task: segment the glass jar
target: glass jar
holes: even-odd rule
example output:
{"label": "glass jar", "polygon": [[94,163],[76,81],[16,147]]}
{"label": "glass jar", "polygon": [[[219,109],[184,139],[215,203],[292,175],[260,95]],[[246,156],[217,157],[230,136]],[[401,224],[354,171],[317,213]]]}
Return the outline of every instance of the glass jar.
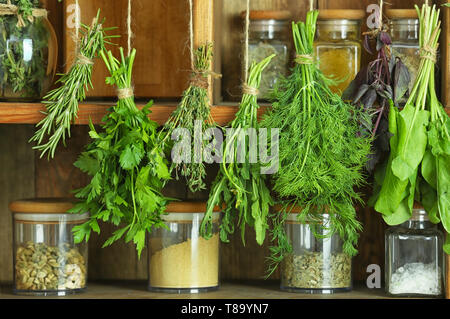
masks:
{"label": "glass jar", "polygon": [[160,228],[152,231],[149,237],[149,291],[172,293],[196,293],[213,291],[219,289],[219,223],[220,211],[216,209],[213,215],[213,236],[209,240],[200,236],[199,232],[202,221],[206,211],[206,204],[195,202],[175,202],[168,205],[166,211],[168,215],[164,217],[167,228]]}
{"label": "glass jar", "polygon": [[18,26],[18,20],[17,16],[0,16],[0,101],[40,101],[51,88],[57,65],[58,49],[57,38],[54,29],[46,17],[34,17],[32,22],[24,18],[25,26]]}
{"label": "glass jar", "polygon": [[[402,9],[391,9],[386,12],[387,16],[389,19],[389,28],[392,41],[391,47],[393,56],[400,58],[402,62],[406,65],[409,71],[411,79],[409,86],[410,93],[411,92],[418,74],[420,63],[420,47],[419,40],[420,24],[416,10]],[[400,103],[405,104],[406,102],[406,98],[404,101],[400,101]]]}
{"label": "glass jar", "polygon": [[74,227],[87,221],[90,214],[78,215],[66,213],[73,205],[71,201],[54,199],[39,199],[35,200],[24,200],[12,202],[9,207],[13,214],[14,252],[14,293],[22,295],[48,296],[52,295],[63,296],[74,293],[80,292],[86,289],[87,271],[87,253],[88,249],[86,243],[75,244],[72,231]]}
{"label": "glass jar", "polygon": [[[269,65],[264,71],[262,75],[258,98],[261,100],[269,100],[271,91],[273,90],[280,76],[287,76],[289,69],[291,46],[289,38],[289,23],[291,15],[289,11],[250,11],[249,39],[249,46],[248,50],[249,60],[249,67],[253,62],[258,63],[265,58],[275,53],[276,55]],[[243,62],[242,69],[242,73],[245,74],[245,65]],[[242,14],[245,20],[245,11]]]}
{"label": "glass jar", "polygon": [[336,85],[329,87],[333,92],[341,95],[358,73],[360,69],[361,61],[361,50],[362,46],[361,37],[361,21],[365,16],[364,10],[320,10],[317,25],[317,32],[316,39],[314,43],[314,50],[320,69],[324,75],[337,81]]}
{"label": "glass jar", "polygon": [[343,252],[343,246],[341,238],[337,233],[330,236],[330,216],[323,213],[322,224],[312,223],[302,223],[298,221],[300,209],[293,209],[286,221],[285,228],[287,236],[292,246],[292,253],[285,257],[281,265],[281,289],[286,291],[311,294],[330,294],[338,292],[344,292],[352,290],[352,258]]}
{"label": "glass jar", "polygon": [[430,221],[426,212],[422,207],[415,205],[411,219],[396,227],[390,227],[385,234],[386,263],[385,268],[385,277],[386,291],[389,295],[396,296],[419,296],[438,297],[443,294],[443,275],[444,271],[443,250],[443,233],[434,225]]}

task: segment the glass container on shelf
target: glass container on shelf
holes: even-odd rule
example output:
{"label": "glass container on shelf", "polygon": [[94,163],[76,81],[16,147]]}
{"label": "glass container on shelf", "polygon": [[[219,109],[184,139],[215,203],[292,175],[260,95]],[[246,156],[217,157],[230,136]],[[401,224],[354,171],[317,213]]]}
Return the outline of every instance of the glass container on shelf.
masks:
{"label": "glass container on shelf", "polygon": [[[262,100],[268,100],[270,97],[270,92],[275,86],[280,75],[286,76],[288,74],[290,59],[291,47],[289,35],[289,30],[291,14],[289,11],[250,11],[249,40],[249,46],[248,50],[249,58],[249,66],[254,62],[259,62],[272,54],[276,54],[276,56],[265,70],[262,75],[258,98]],[[244,74],[245,63],[242,63],[242,73]],[[246,14],[243,11],[242,15],[245,19]],[[244,61],[245,57],[241,59]]]}
{"label": "glass container on shelf", "polygon": [[387,10],[386,14],[389,19],[389,28],[392,41],[391,47],[393,56],[400,58],[407,67],[409,71],[411,79],[409,86],[411,92],[418,74],[420,63],[420,50],[419,37],[420,25],[417,12],[416,10],[402,9],[393,9]]}
{"label": "glass container on shelf", "polygon": [[160,228],[152,231],[149,237],[149,291],[172,293],[196,293],[212,291],[219,289],[219,225],[220,211],[216,209],[213,215],[213,236],[209,239],[204,238],[198,233],[206,210],[206,204],[199,202],[172,202],[166,209],[167,215],[163,217],[168,228]]}
{"label": "glass container on shelf", "polygon": [[443,234],[437,227],[431,223],[425,210],[420,206],[416,204],[414,207],[411,219],[396,227],[390,227],[385,234],[386,263],[385,268],[385,277],[386,291],[389,295],[398,296],[419,296],[438,297],[443,294],[444,271],[443,248]]}
{"label": "glass container on shelf", "polygon": [[51,24],[45,16],[30,17],[26,19],[21,18],[22,23],[18,23],[19,19],[16,15],[6,15],[1,17],[0,24],[0,100],[5,101],[38,101],[42,99],[51,88],[56,70],[57,65],[58,49],[57,38],[54,30]]}
{"label": "glass container on shelf", "polygon": [[88,249],[86,243],[75,244],[72,231],[75,226],[80,225],[88,220],[90,214],[77,215],[66,213],[73,205],[72,201],[54,199],[17,200],[10,204],[10,209],[13,214],[14,234],[14,293],[22,295],[48,296],[52,295],[63,296],[85,290],[87,278],[87,256]]}
{"label": "glass container on shelf", "polygon": [[328,77],[338,81],[335,86],[330,87],[332,91],[340,95],[348,86],[356,76],[360,69],[361,61],[361,50],[362,46],[361,37],[361,21],[365,16],[364,10],[320,10],[317,25],[317,35],[314,44],[314,49],[316,57],[318,61],[320,70]]}
{"label": "glass container on shelf", "polygon": [[343,252],[343,248],[342,241],[338,234],[329,235],[330,223],[330,217],[327,213],[323,215],[321,224],[317,224],[318,221],[302,223],[298,221],[298,215],[302,210],[295,208],[287,218],[285,227],[288,238],[292,246],[292,253],[285,257],[281,265],[281,289],[286,291],[313,294],[330,294],[338,292],[344,292],[352,290],[352,258]]}

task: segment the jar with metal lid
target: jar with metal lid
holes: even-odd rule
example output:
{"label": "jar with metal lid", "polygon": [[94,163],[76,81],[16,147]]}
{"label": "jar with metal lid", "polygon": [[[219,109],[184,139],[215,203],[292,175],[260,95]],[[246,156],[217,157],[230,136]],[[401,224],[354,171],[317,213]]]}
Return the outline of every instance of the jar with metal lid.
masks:
{"label": "jar with metal lid", "polygon": [[[411,92],[418,74],[420,63],[420,48],[419,39],[420,25],[417,11],[413,9],[391,9],[386,11],[386,14],[389,19],[389,30],[392,40],[391,48],[393,57],[398,57],[407,67],[409,71],[411,80],[409,86],[410,92]],[[406,103],[406,100],[402,102]]]}
{"label": "jar with metal lid", "polygon": [[417,204],[414,207],[412,217],[404,223],[398,226],[389,228],[385,234],[385,251],[386,255],[385,262],[385,279],[386,291],[389,295],[396,296],[418,296],[437,297],[442,296],[443,292],[444,275],[443,244],[443,234],[437,227],[431,223],[425,210]]}
{"label": "jar with metal lid", "polygon": [[49,296],[54,295],[63,296],[86,290],[87,270],[87,253],[88,249],[86,243],[76,244],[72,231],[75,226],[80,225],[88,220],[90,214],[76,215],[66,212],[73,207],[73,201],[60,199],[36,199],[15,201],[10,204],[10,209],[13,214],[14,258],[14,293],[24,295]]}
{"label": "jar with metal lid", "polygon": [[[53,27],[47,18],[47,11],[33,4],[33,8],[30,14],[26,17],[24,13],[20,15],[7,13],[0,16],[0,100],[7,101],[40,101],[48,92],[52,86],[57,66],[58,50],[58,46],[56,34]],[[13,6],[17,5],[20,9],[24,1],[12,0],[11,3]]]}
{"label": "jar with metal lid", "polygon": [[153,230],[149,237],[149,263],[149,291],[172,293],[196,293],[213,291],[219,289],[219,226],[220,210],[216,208],[213,214],[213,236],[208,239],[203,238],[199,232],[202,221],[206,211],[206,203],[198,202],[174,202],[169,204],[166,210],[167,215],[163,217],[167,227]]}
{"label": "jar with metal lid", "polygon": [[[258,63],[265,58],[276,53],[276,57],[272,60],[270,64],[264,71],[262,75],[258,98],[262,100],[266,100],[270,99],[270,93],[274,88],[280,76],[287,76],[289,69],[291,47],[289,35],[289,30],[291,14],[289,11],[261,11],[255,10],[250,12],[249,39],[249,46],[248,50],[249,60],[249,66],[254,62]],[[242,65],[242,73],[244,74],[245,62]],[[243,12],[242,16],[245,20],[246,12]],[[245,57],[241,60],[244,61]]]}
{"label": "jar with metal lid", "polygon": [[364,10],[319,10],[319,15],[317,25],[317,32],[316,39],[314,43],[314,50],[320,69],[324,75],[338,82],[329,88],[340,96],[356,76],[360,69],[362,44],[361,39],[361,21],[365,16]]}
{"label": "jar with metal lid", "polygon": [[281,290],[293,292],[312,294],[331,294],[339,292],[346,292],[352,290],[352,258],[343,252],[343,243],[338,233],[330,234],[330,218],[329,214],[324,213],[321,218],[320,222],[316,221],[312,222],[300,222],[298,218],[301,212],[301,208],[293,208],[286,221],[285,227],[286,233],[292,247],[292,253],[285,257],[281,265]]}

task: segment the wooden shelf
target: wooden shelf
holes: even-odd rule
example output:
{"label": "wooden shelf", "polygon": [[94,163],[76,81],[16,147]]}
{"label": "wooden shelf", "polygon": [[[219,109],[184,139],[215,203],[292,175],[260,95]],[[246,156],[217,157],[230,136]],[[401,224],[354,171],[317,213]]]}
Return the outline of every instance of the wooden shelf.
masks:
{"label": "wooden shelf", "polygon": [[[258,281],[242,283],[230,282],[222,284],[219,290],[213,292],[198,294],[173,294],[155,293],[147,291],[147,282],[113,282],[91,283],[85,293],[78,294],[65,297],[62,299],[387,299],[383,289],[369,289],[360,284],[355,287],[353,291],[349,292],[330,295],[316,295],[292,293],[280,291],[279,286],[279,282],[275,281],[265,282]],[[0,285],[0,299],[26,299],[30,297],[13,295],[11,285]],[[53,297],[59,299],[60,297]]]}
{"label": "wooden shelf", "polygon": [[[42,113],[45,109],[41,103],[0,103],[0,124],[36,124],[45,117]],[[75,124],[80,125],[88,125],[91,119],[94,124],[100,124],[102,119],[112,105],[112,103],[84,103],[79,106],[78,118]],[[234,116],[238,109],[237,105],[231,103],[224,105],[213,106],[211,111],[214,119],[218,125],[226,125],[233,120]],[[159,124],[164,124],[175,109],[176,105],[155,104],[151,109],[152,111],[151,118]],[[267,106],[261,106],[260,115],[267,109]],[[450,115],[450,108],[446,108],[447,113]],[[138,107],[143,107],[145,104],[138,104]]]}

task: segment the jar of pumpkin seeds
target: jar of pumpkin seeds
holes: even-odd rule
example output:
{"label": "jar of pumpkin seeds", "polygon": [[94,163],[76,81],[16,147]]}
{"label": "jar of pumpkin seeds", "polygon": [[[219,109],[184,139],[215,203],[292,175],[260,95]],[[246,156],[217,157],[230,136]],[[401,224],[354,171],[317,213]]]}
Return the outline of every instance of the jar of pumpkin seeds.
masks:
{"label": "jar of pumpkin seeds", "polygon": [[342,240],[338,234],[329,235],[330,227],[330,216],[325,213],[320,217],[320,220],[301,222],[299,220],[300,208],[293,208],[286,221],[285,228],[287,236],[292,246],[292,252],[284,258],[281,267],[281,289],[287,291],[300,293],[317,294],[330,294],[338,292],[345,292],[352,290],[352,258],[343,252]]}
{"label": "jar of pumpkin seeds", "polygon": [[85,290],[87,277],[87,247],[86,243],[76,244],[72,231],[75,226],[80,225],[89,219],[89,214],[77,215],[66,213],[74,204],[69,200],[48,199],[38,199],[36,200],[25,200],[15,201],[10,204],[10,209],[13,214],[14,258],[14,293],[21,295],[47,296],[52,295],[63,296]]}

